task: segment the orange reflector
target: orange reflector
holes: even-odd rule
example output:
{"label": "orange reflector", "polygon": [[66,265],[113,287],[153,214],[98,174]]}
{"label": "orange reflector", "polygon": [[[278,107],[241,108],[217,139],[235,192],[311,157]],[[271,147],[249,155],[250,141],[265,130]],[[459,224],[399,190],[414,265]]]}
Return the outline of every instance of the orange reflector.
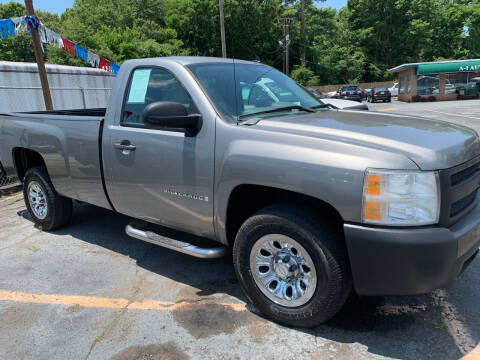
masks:
{"label": "orange reflector", "polygon": [[370,195],[380,195],[381,184],[380,183],[380,175],[374,174],[369,174],[367,178],[367,194]]}
{"label": "orange reflector", "polygon": [[381,220],[381,204],[378,202],[366,202],[365,205],[364,214],[364,218],[367,220]]}

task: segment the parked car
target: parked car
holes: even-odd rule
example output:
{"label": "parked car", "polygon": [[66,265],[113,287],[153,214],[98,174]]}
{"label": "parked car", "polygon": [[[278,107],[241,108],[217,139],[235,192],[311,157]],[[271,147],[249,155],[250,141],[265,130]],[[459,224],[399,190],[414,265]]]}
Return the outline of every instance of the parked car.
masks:
{"label": "parked car", "polygon": [[367,102],[371,102],[374,103],[378,101],[387,102],[391,102],[391,95],[390,91],[386,88],[379,88],[373,87],[367,97]]}
{"label": "parked car", "polygon": [[313,95],[319,99],[323,99],[327,97],[327,94],[323,92],[316,88],[310,88],[312,87],[306,89],[311,92]]}
{"label": "parked car", "polygon": [[327,94],[327,98],[338,98],[339,96],[339,90],[335,91],[329,92]]}
{"label": "parked car", "polygon": [[459,98],[479,98],[480,91],[479,88],[475,82],[473,82],[462,86],[458,86],[456,89],[456,93],[457,93]]}
{"label": "parked car", "polygon": [[[447,122],[370,112],[332,110],[279,71],[265,65],[240,60],[188,57],[169,57],[131,60],[124,62],[116,78],[108,108],[10,113],[0,115],[0,159],[8,177],[15,173],[23,184],[25,205],[33,222],[45,232],[67,225],[72,217],[72,198],[136,218],[124,229],[129,236],[201,258],[213,258],[226,255],[233,249],[233,264],[240,284],[255,308],[276,321],[293,326],[311,327],[326,321],[336,314],[352,291],[365,295],[401,295],[425,293],[444,287],[457,278],[476,256],[480,243],[480,207],[476,200],[479,179],[480,141],[474,130]],[[179,231],[159,231],[159,224]],[[204,244],[212,239],[216,245]]]}
{"label": "parked car", "polygon": [[445,94],[454,94],[456,92],[456,88],[455,85],[454,85],[450,83],[446,83],[445,86]]}
{"label": "parked car", "polygon": [[397,97],[399,93],[399,85],[398,83],[394,83],[393,86],[388,89],[393,97]]}
{"label": "parked car", "polygon": [[344,86],[338,90],[339,95],[338,98],[348,100],[360,101],[360,103],[363,99],[364,94],[363,90],[359,87],[355,85],[347,85],[349,86]]}

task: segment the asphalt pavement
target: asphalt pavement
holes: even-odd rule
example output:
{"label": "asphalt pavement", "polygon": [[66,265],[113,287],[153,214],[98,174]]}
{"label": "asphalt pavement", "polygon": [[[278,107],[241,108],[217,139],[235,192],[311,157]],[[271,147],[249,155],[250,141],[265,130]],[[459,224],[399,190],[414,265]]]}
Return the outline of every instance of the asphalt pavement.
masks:
{"label": "asphalt pavement", "polygon": [[[235,277],[231,257],[215,260],[201,260],[127,237],[123,227],[132,220],[127,217],[85,204],[75,204],[73,221],[69,227],[54,232],[44,232],[34,227],[26,211],[21,194],[11,194],[0,198],[0,359],[301,359],[460,359],[480,359],[480,259],[476,259],[457,282],[448,287],[426,295],[405,297],[353,297],[333,320],[314,329],[287,328],[264,319],[246,300]],[[456,122],[480,130],[480,100],[456,102],[404,104],[399,102],[368,104],[373,111],[408,114]]]}

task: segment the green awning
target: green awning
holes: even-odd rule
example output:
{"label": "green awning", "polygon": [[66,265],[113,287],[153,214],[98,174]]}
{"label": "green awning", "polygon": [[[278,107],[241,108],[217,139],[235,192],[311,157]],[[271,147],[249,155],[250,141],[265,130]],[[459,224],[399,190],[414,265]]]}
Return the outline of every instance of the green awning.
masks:
{"label": "green awning", "polygon": [[417,67],[417,75],[434,74],[452,73],[465,72],[480,72],[480,59],[475,61],[463,61],[447,62],[441,63],[443,62],[428,64],[419,64]]}

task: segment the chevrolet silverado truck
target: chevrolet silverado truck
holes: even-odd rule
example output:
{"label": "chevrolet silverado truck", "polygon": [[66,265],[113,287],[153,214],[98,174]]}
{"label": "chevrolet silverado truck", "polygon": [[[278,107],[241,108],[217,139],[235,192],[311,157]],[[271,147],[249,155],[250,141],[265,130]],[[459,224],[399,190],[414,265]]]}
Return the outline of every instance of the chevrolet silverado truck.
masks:
{"label": "chevrolet silverado truck", "polygon": [[[5,173],[22,180],[26,207],[35,224],[47,232],[67,225],[72,216],[72,198],[133,217],[125,231],[129,236],[202,258],[216,258],[233,252],[233,262],[238,279],[249,300],[265,315],[280,323],[305,327],[314,326],[334,316],[352,292],[364,295],[401,295],[426,293],[447,285],[457,278],[478,253],[480,238],[480,207],[476,199],[480,176],[480,145],[478,136],[473,130],[449,123],[405,116],[332,109],[274,68],[258,63],[227,59],[192,57],[174,57],[126,61],[121,67],[107,109],[64,110],[1,114],[0,119],[0,159]],[[157,229],[174,229],[168,237]]]}

